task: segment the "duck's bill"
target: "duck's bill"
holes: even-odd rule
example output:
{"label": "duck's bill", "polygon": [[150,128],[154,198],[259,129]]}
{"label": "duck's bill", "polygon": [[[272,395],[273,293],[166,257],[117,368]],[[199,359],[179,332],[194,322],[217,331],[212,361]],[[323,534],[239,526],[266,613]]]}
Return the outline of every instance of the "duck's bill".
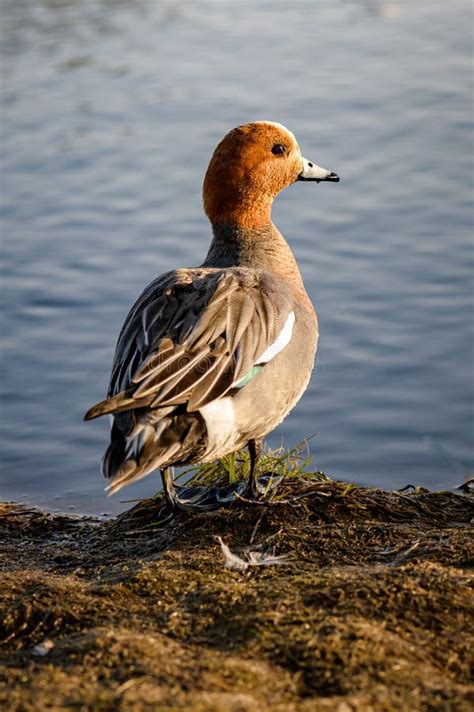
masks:
{"label": "duck's bill", "polygon": [[297,180],[304,181],[314,181],[319,182],[324,181],[339,182],[340,178],[337,174],[319,166],[303,158],[303,170],[299,175]]}

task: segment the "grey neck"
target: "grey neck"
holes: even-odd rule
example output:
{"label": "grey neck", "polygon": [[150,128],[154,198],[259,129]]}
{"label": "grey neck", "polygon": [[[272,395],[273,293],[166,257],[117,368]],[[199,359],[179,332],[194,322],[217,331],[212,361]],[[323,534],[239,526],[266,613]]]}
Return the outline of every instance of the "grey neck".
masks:
{"label": "grey neck", "polygon": [[254,228],[244,228],[236,226],[216,224],[212,226],[213,238],[203,266],[223,267],[240,266],[248,266],[267,269],[273,271],[272,267],[276,267],[284,260],[289,261],[296,266],[294,257],[287,243],[279,231],[271,222],[262,226]]}
{"label": "grey neck", "polygon": [[272,273],[283,281],[307,310],[315,318],[313,307],[304,287],[301,275],[294,256],[288,244],[273,223],[269,223],[255,228],[244,228],[236,226],[213,224],[213,238],[206,258],[202,266],[223,268],[239,266],[265,270]]}

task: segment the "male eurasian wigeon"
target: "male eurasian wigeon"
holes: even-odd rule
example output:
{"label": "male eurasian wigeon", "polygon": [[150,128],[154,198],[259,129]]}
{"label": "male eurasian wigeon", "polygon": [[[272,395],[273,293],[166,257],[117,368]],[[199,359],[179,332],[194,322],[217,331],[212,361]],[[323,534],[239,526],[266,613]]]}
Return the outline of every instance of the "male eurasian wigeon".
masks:
{"label": "male eurasian wigeon", "polygon": [[304,159],[294,135],[281,124],[259,120],[231,130],[217,146],[206,173],[203,188],[204,210],[212,225],[213,238],[202,266],[178,269],[156,278],[144,291],[127,316],[118,340],[107,398],[91,408],[84,418],[88,420],[109,413],[113,416],[110,444],[103,458],[103,475],[111,480],[108,490],[112,493],[160,468],[166,500],[173,507],[203,506],[210,503],[204,495],[182,500],[174,488],[170,467],[211,462],[248,445],[252,470],[244,493],[255,498],[260,493],[255,469],[262,438],[279,424],[298,401],[309,383],[315,357],[318,335],[317,318],[290,247],[271,220],[271,206],[277,194],[295,181],[339,181],[339,176]]}

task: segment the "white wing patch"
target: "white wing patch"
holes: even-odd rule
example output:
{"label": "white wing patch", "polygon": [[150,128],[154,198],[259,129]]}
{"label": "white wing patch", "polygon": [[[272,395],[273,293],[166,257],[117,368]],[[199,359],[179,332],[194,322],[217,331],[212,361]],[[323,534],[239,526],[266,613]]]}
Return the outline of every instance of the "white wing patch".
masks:
{"label": "white wing patch", "polygon": [[293,328],[295,321],[295,315],[293,311],[291,311],[288,316],[286,321],[276,340],[268,347],[260,357],[256,359],[256,365],[269,362],[272,359],[286,347],[290,343],[292,336]]}
{"label": "white wing patch", "polygon": [[208,445],[205,456],[213,459],[217,459],[223,455],[235,449],[234,442],[237,442],[240,437],[240,432],[236,425],[234,408],[231,397],[224,397],[210,402],[198,410],[205,420],[208,438]]}

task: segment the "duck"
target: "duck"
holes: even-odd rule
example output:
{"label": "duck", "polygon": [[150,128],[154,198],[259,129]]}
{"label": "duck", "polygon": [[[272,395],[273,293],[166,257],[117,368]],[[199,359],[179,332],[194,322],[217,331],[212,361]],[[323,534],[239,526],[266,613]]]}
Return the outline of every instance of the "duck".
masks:
{"label": "duck", "polygon": [[102,473],[110,482],[107,488],[110,495],[159,469],[166,505],[172,509],[212,509],[235,500],[235,493],[193,492],[181,497],[174,483],[172,468],[213,462],[246,446],[249,452],[250,474],[239,494],[257,500],[263,493],[256,474],[262,439],[282,422],[306,390],[314,365],[318,339],[318,321],[293,252],[271,218],[272,201],[285,188],[299,181],[338,182],[340,176],[304,158],[294,134],[282,124],[270,121],[255,121],[233,128],[217,145],[205,174],[203,185],[203,207],[212,227],[212,237],[206,257],[200,266],[175,269],[152,280],[131,308],[119,334],[106,398],[90,408],[84,416],[86,421],[108,414],[112,421],[110,441],[102,460]]}

